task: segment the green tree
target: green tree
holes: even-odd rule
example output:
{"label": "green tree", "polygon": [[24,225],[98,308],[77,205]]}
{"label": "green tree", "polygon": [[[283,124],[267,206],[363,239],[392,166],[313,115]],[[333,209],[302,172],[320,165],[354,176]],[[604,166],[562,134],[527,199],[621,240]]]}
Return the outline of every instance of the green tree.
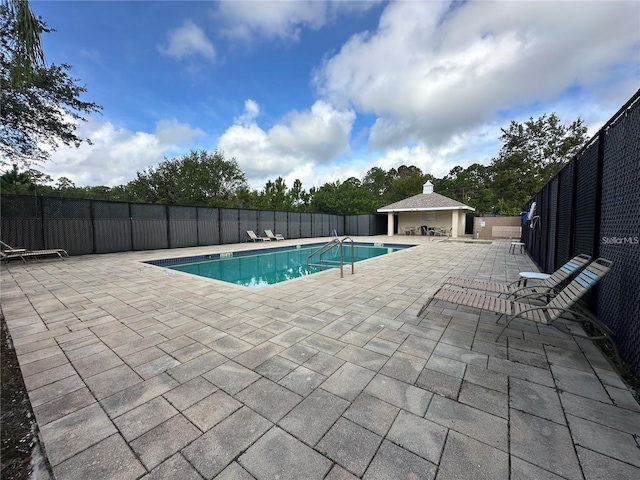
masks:
{"label": "green tree", "polygon": [[67,190],[76,189],[75,185],[71,180],[66,177],[60,177],[56,183],[55,188],[59,190]]}
{"label": "green tree", "polygon": [[491,167],[497,209],[495,213],[508,214],[519,214],[525,202],[541,188],[580,150],[587,140],[586,134],[587,128],[579,118],[567,126],[561,124],[559,118],[554,113],[548,116],[544,115],[536,120],[532,118],[522,124],[512,121],[508,129],[502,129],[501,139],[503,144],[497,157],[493,159]]}
{"label": "green tree", "polygon": [[310,202],[311,198],[311,194],[306,192],[302,187],[302,183],[299,179],[295,179],[292,187],[287,194],[289,203],[293,211],[306,211],[309,207]]}
{"label": "green tree", "polygon": [[165,160],[156,168],[151,167],[142,172],[137,172],[137,177],[125,187],[129,193],[132,200],[145,202],[208,206],[226,206],[234,203],[234,196],[237,190],[247,186],[245,176],[239,167],[235,159],[226,160],[222,152],[216,151],[212,154],[205,151],[192,151],[179,159]]}
{"label": "green tree", "polygon": [[237,208],[256,209],[263,208],[262,206],[263,198],[257,190],[252,190],[247,186],[243,186],[237,189],[233,198],[228,201],[226,206]]}
{"label": "green tree", "polygon": [[365,175],[362,180],[362,185],[369,190],[376,196],[381,199],[387,194],[390,188],[393,177],[383,169],[379,167],[372,167]]}
{"label": "green tree", "polygon": [[35,189],[35,184],[29,171],[19,171],[18,167],[15,163],[11,169],[0,176],[0,187],[3,194],[18,194],[33,193]]}
{"label": "green tree", "polygon": [[390,169],[388,175],[391,180],[388,190],[383,199],[385,204],[390,204],[415,195],[422,193],[424,183],[428,180],[434,181],[434,177],[429,174],[424,174],[419,167],[402,165],[397,169]]}
{"label": "green tree", "polygon": [[477,212],[484,213],[494,213],[494,208],[495,198],[492,183],[492,171],[490,167],[475,163],[464,170],[460,165],[455,167],[443,178],[435,181],[435,189],[439,193],[459,201],[476,209]]}
{"label": "green tree", "polygon": [[[86,102],[79,98],[86,91],[86,87],[77,85],[78,80],[68,76],[67,72],[70,68],[68,64],[45,66],[39,57],[39,36],[41,32],[49,32],[41,18],[35,21],[25,0],[14,0],[0,4],[0,115],[3,127],[0,131],[0,166],[11,163],[26,166],[49,159],[49,150],[54,150],[62,144],[79,146],[84,141],[90,143],[89,139],[76,135],[77,120],[86,121],[82,115],[100,111],[101,107],[94,103]],[[34,44],[33,32],[37,32],[38,42]]]}
{"label": "green tree", "polygon": [[291,210],[291,204],[288,197],[286,183],[282,177],[278,177],[275,181],[276,182],[268,181],[264,188],[265,208],[277,210]]}
{"label": "green tree", "polygon": [[312,212],[327,213],[342,215],[361,214],[374,213],[378,207],[378,201],[369,189],[362,187],[361,181],[352,177],[342,183],[338,181],[331,183],[327,183],[316,190],[311,201]]}
{"label": "green tree", "polygon": [[43,30],[43,26],[31,11],[28,0],[6,0],[2,3],[6,9],[15,19],[14,27],[11,32],[12,36],[8,40],[13,45],[14,59],[11,66],[11,85],[17,89],[21,89],[33,80],[35,69],[45,66],[44,53],[41,46],[40,35]]}
{"label": "green tree", "polygon": [[34,169],[28,169],[20,172],[17,164],[13,164],[12,168],[3,173],[0,177],[0,191],[4,194],[31,194],[48,195],[54,193],[54,188],[48,185],[54,181],[50,176]]}

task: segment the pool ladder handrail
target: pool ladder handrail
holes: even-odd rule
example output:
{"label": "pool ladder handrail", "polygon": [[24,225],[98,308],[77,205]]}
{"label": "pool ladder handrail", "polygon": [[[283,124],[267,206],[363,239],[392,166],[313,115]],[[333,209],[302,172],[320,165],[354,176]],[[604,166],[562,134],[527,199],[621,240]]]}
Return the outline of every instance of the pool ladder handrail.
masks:
{"label": "pool ladder handrail", "polygon": [[[343,278],[344,260],[342,247],[345,241],[350,241],[351,245],[351,273],[354,274],[354,240],[350,237],[345,237],[341,240],[338,238],[333,238],[332,240],[315,251],[307,257],[307,274],[309,274],[311,266],[319,267],[321,269],[325,267],[335,268],[340,267],[341,278]],[[329,260],[323,260],[323,255],[337,247],[339,248],[340,259],[339,261]],[[319,255],[319,263],[315,264],[310,263],[311,259],[314,255]]]}

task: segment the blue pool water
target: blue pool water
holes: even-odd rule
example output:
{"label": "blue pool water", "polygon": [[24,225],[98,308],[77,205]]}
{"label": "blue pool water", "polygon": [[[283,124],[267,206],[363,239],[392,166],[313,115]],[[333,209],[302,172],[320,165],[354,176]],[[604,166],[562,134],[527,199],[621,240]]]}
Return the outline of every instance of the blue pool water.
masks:
{"label": "blue pool water", "polygon": [[[320,248],[322,244],[294,246],[240,252],[234,252],[205,256],[154,261],[149,263],[192,274],[254,288],[258,288],[307,275],[307,257]],[[404,245],[354,244],[354,258],[355,262],[394,252],[413,245]],[[343,256],[346,270],[345,274],[350,273],[351,245],[346,243],[343,247]],[[323,255],[323,260],[339,261],[339,250],[335,248]],[[311,258],[311,263],[320,263],[317,255]],[[310,270],[312,274],[321,270],[320,268],[312,266]]]}

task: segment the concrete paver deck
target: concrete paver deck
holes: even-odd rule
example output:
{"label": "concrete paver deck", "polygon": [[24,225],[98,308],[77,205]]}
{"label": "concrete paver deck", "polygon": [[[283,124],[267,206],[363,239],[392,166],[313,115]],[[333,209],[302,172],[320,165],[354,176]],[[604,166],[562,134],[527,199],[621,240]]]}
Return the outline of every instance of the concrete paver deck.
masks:
{"label": "concrete paver deck", "polygon": [[[86,256],[9,265],[2,268],[2,305],[55,479],[308,479],[479,479],[562,478],[567,479],[640,478],[640,406],[595,346],[530,322],[513,322],[499,343],[492,342],[500,329],[491,313],[434,301],[422,318],[415,315],[448,275],[460,275],[500,282],[517,280],[519,271],[535,270],[528,256],[509,253],[509,242],[477,243],[401,236],[356,238],[361,241],[413,243],[416,247],[356,264],[354,276],[347,270],[342,280],[335,269],[260,289],[250,289],[145,264],[146,260],[271,247],[268,243],[217,246]],[[279,241],[278,246],[319,240]]]}

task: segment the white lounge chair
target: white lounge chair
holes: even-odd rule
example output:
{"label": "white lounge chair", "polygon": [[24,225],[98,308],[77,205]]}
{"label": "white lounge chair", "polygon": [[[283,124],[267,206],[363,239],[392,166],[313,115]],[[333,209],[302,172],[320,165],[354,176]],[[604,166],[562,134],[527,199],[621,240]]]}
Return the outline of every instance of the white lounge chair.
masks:
{"label": "white lounge chair", "polygon": [[254,242],[259,241],[270,241],[270,239],[256,235],[254,231],[250,230],[247,230],[248,238]]}
{"label": "white lounge chair", "polygon": [[[448,288],[447,285],[451,285],[465,289],[497,293],[506,297],[516,299],[519,297],[539,298],[544,298],[556,293],[561,284],[580,271],[588,265],[591,259],[590,255],[580,254],[570,260],[552,274],[547,276],[541,283],[533,286],[521,286],[522,279],[522,275],[529,272],[520,272],[521,277],[519,280],[509,283],[492,282],[480,280],[470,277],[448,277],[444,282],[443,288]],[[432,299],[426,302],[420,310],[417,316],[420,317],[428,307]]]}
{"label": "white lounge chair", "polygon": [[[612,338],[614,334],[607,326],[581,306],[576,307],[577,302],[599,282],[611,269],[613,262],[602,258],[598,258],[581,271],[579,275],[558,293],[549,294],[550,300],[546,305],[535,305],[477,293],[467,290],[454,289],[443,287],[434,294],[433,299],[474,308],[499,314],[496,324],[504,315],[508,320],[494,341],[498,341],[513,320],[519,318],[554,327],[567,334],[577,337],[591,339],[608,339],[615,348]],[[566,326],[557,321],[561,319],[576,322],[589,322],[595,329],[597,333],[591,335],[569,330]]]}
{"label": "white lounge chair", "polygon": [[270,230],[265,229],[265,233],[267,238],[270,240],[277,240],[275,241],[281,240],[285,240],[285,239],[282,235],[277,233],[275,234]]}
{"label": "white lounge chair", "polygon": [[25,264],[27,258],[51,255],[56,255],[61,258],[69,256],[66,250],[57,248],[55,249],[31,250],[24,248],[14,248],[4,242],[0,242],[1,247],[2,245],[2,259],[6,262],[13,258],[20,258]]}

